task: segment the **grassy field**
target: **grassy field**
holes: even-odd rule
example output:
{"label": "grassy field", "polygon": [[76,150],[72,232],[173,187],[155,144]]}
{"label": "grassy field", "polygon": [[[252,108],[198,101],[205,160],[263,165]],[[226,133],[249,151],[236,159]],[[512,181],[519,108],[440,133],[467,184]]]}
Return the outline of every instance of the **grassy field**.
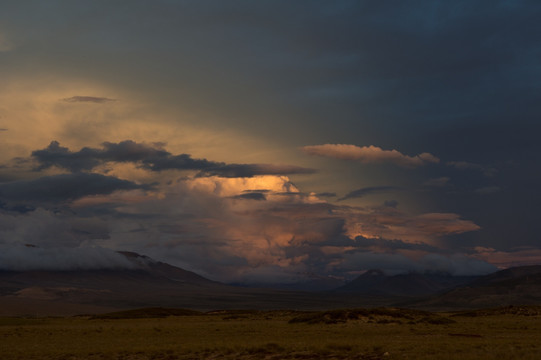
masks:
{"label": "grassy field", "polygon": [[403,309],[356,309],[319,312],[269,311],[219,311],[207,313],[185,312],[178,310],[150,309],[119,313],[98,317],[83,316],[67,318],[0,318],[0,359],[59,359],[68,360],[91,359],[122,359],[126,360],[161,359],[404,359],[541,359],[541,307],[511,307],[477,312],[439,314]]}

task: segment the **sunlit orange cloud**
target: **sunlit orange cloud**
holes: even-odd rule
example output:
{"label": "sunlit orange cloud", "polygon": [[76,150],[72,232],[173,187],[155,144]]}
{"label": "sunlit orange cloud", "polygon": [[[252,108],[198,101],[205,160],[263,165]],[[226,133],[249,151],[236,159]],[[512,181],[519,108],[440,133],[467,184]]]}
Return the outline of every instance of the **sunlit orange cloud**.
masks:
{"label": "sunlit orange cloud", "polygon": [[109,195],[101,195],[87,196],[73,201],[71,205],[75,208],[82,207],[86,207],[99,205],[104,204],[117,204],[121,205],[139,203],[147,201],[151,198],[158,199],[162,199],[164,195],[159,193],[153,192],[144,192],[140,190],[131,190],[129,191],[118,191],[113,193]]}
{"label": "sunlit orange cloud", "polygon": [[520,248],[513,251],[499,251],[493,248],[479,247],[475,247],[476,254],[472,256],[490,263],[502,269],[516,266],[531,265],[537,265],[541,263],[541,249],[533,248]]}
{"label": "sunlit orange cloud", "polygon": [[[360,236],[376,239],[372,246],[363,246],[362,252],[393,253],[414,260],[428,253],[418,249],[396,249],[387,245],[383,239],[398,239],[411,244],[434,244],[439,237],[450,234],[476,230],[478,226],[468,220],[463,220],[456,214],[436,214],[410,215],[393,208],[367,208],[331,205],[312,194],[304,194],[285,176],[274,176],[268,175],[248,178],[194,177],[159,183],[154,191],[127,191],[99,197],[87,197],[77,200],[73,205],[80,207],[109,204],[122,213],[139,216],[115,219],[111,224],[110,238],[100,242],[105,246],[138,250],[152,256],[173,256],[175,263],[223,280],[256,272],[283,269],[283,274],[292,271],[310,271],[310,256],[323,257],[336,268],[340,266],[342,256],[355,250],[355,237]],[[248,191],[256,191],[264,194],[264,200],[235,197]],[[195,257],[200,260],[191,263]]]}
{"label": "sunlit orange cloud", "polygon": [[369,238],[375,238],[398,239],[414,243],[421,242],[430,243],[434,244],[439,237],[452,234],[458,234],[471,231],[476,231],[481,228],[471,221],[461,219],[460,215],[452,213],[430,213],[418,215],[410,215],[399,211],[395,209],[358,209],[355,211],[349,209],[345,211],[347,235],[354,239],[357,236],[363,236]]}

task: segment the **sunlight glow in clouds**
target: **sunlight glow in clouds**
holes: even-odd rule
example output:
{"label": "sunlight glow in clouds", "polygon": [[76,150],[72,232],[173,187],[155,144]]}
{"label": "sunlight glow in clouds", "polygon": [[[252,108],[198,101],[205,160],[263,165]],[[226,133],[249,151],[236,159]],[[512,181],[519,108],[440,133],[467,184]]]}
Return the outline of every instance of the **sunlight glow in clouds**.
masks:
{"label": "sunlight glow in clouds", "polygon": [[159,1],[155,2],[108,2],[107,12],[99,1],[0,1],[0,246],[14,246],[19,260],[38,263],[35,250],[23,244],[37,244],[54,265],[54,254],[73,254],[86,264],[102,264],[92,259],[101,249],[134,251],[225,281],[292,281],[307,273],[342,278],[381,264],[395,270],[438,268],[438,262],[455,271],[486,272],[486,263],[517,264],[538,260],[540,223],[535,215],[541,199],[539,163],[539,38],[541,6],[531,1],[497,2],[488,12],[465,1],[396,2],[392,7],[384,2],[328,2],[305,1],[303,6],[271,1],[247,1],[241,10],[236,2]]}

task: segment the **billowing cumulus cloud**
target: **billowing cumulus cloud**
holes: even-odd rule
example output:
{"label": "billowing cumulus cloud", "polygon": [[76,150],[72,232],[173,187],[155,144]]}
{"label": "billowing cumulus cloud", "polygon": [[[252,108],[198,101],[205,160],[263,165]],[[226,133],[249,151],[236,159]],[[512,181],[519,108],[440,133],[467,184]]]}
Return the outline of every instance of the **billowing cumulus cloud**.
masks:
{"label": "billowing cumulus cloud", "polygon": [[201,176],[244,177],[249,177],[261,175],[306,174],[314,173],[314,170],[297,166],[289,165],[259,164],[228,164],[221,162],[216,162],[205,159],[194,159],[188,154],[174,155],[162,148],[160,144],[149,145],[135,142],[131,140],[127,140],[118,143],[104,142],[101,149],[97,148],[84,147],[78,151],[72,151],[62,146],[56,141],[52,141],[46,149],[32,151],[32,156],[39,164],[38,170],[56,166],[75,172],[80,171],[89,171],[101,165],[109,162],[126,163],[133,163],[145,169],[152,171],[175,170],[189,170],[198,171]]}
{"label": "billowing cumulus cloud", "polygon": [[[99,254],[101,248],[115,250],[132,250],[195,271],[214,279],[235,282],[271,282],[279,278],[281,282],[302,281],[303,276],[308,273],[344,277],[350,272],[366,269],[370,262],[361,263],[356,253],[371,254],[375,260],[390,251],[394,253],[395,270],[409,271],[415,258],[410,254],[437,252],[441,251],[433,241],[443,236],[479,229],[476,225],[453,214],[428,214],[413,216],[401,212],[394,208],[360,208],[330,204],[311,194],[303,193],[285,176],[266,175],[241,178],[211,177],[184,178],[155,185],[152,193],[133,193],[142,189],[129,187],[124,192],[94,191],[82,191],[62,198],[75,200],[63,211],[49,210],[40,207],[26,212],[6,211],[0,223],[0,245],[17,247],[11,254],[21,261],[20,267],[34,268],[40,264],[49,268],[58,260],[60,269],[117,266],[116,257],[107,252],[104,262],[94,262],[92,254]],[[36,244],[41,250],[24,249],[23,244]],[[97,174],[77,173],[68,176],[83,177]],[[14,268],[13,261],[6,261],[4,266]],[[106,176],[98,175],[95,180],[109,180]],[[403,263],[402,258],[410,259]],[[75,257],[64,262],[70,256]]]}
{"label": "billowing cumulus cloud", "polygon": [[[14,247],[10,254],[28,268],[60,262],[59,269],[121,266],[113,252],[104,253],[104,263],[92,259],[102,251],[125,250],[138,252],[202,274],[214,279],[229,282],[264,282],[279,278],[281,282],[302,281],[304,274],[330,275],[345,278],[371,264],[358,262],[353,270],[353,259],[386,257],[389,252],[395,261],[395,270],[410,271],[412,262],[434,253],[448,256],[447,250],[439,248],[438,239],[480,229],[476,224],[453,213],[429,213],[413,215],[398,210],[396,201],[380,206],[363,208],[329,203],[313,193],[301,191],[285,173],[310,173],[309,169],[289,165],[257,164],[233,164],[193,158],[187,154],[174,154],[166,150],[163,143],[143,143],[127,140],[119,142],[104,142],[101,147],[86,147],[73,151],[53,140],[47,148],[33,151],[30,159],[35,166],[27,175],[37,178],[0,183],[0,194],[2,218],[0,225],[0,246]],[[356,198],[403,189],[391,186],[375,186],[356,190],[345,195],[343,199]],[[149,175],[136,180],[129,180],[134,173],[118,170],[128,165]],[[44,172],[51,173],[53,168],[67,170],[71,173],[42,176]],[[27,249],[24,244],[34,244],[43,250]],[[14,261],[3,260],[5,267],[13,268]],[[165,170],[187,170],[181,174]],[[336,194],[322,194],[332,198]],[[63,261],[71,255],[75,259]]]}
{"label": "billowing cumulus cloud", "polygon": [[[63,232],[54,235],[78,246],[83,242],[119,250],[135,250],[226,278],[255,274],[270,279],[308,271],[325,274],[355,249],[354,238],[362,235],[381,244],[362,250],[375,253],[396,252],[415,261],[430,252],[446,255],[464,251],[464,244],[494,247],[494,257],[511,246],[538,246],[541,224],[535,216],[540,199],[539,157],[539,42],[541,2],[495,0],[489,11],[466,0],[411,2],[339,2],[305,1],[301,7],[273,1],[244,2],[187,1],[130,2],[129,15],[123,2],[110,2],[105,12],[101,2],[27,1],[0,1],[0,127],[10,131],[0,131],[0,180],[4,190],[0,210],[3,218],[31,223],[47,219]],[[28,196],[20,189],[49,182],[42,177],[68,173],[103,174],[101,190],[92,190],[90,183],[49,196],[34,188]],[[360,192],[359,205],[396,199],[381,206],[352,207],[336,200],[366,183],[374,187],[392,185],[405,189],[387,194]],[[22,228],[1,234],[3,239],[22,238]],[[394,247],[385,240],[417,245],[413,248]],[[28,232],[26,238],[43,236],[52,243],[53,237]],[[435,167],[439,157],[450,164]],[[320,170],[312,176],[298,175],[312,172],[309,167]],[[106,228],[96,218],[111,225]]]}
{"label": "billowing cumulus cloud", "polygon": [[438,163],[440,159],[429,153],[423,153],[413,156],[406,155],[396,150],[385,150],[379,147],[373,145],[360,147],[355,145],[341,144],[325,144],[321,145],[305,146],[301,148],[306,154],[347,160],[358,161],[364,164],[375,163],[391,163],[405,167],[417,167],[432,163]]}

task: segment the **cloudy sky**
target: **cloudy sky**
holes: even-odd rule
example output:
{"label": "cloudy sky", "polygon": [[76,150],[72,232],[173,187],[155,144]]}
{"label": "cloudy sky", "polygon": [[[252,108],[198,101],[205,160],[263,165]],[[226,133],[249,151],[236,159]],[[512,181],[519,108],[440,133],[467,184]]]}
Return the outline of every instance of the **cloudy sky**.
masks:
{"label": "cloudy sky", "polygon": [[379,268],[392,272],[442,270],[457,274],[479,274],[510,266],[541,263],[541,189],[541,120],[541,4],[537,1],[346,1],[287,1],[155,0],[151,1],[7,0],[0,2],[0,268],[15,270],[121,267],[126,265],[112,250],[135,251],[221,281],[252,283],[294,282],[317,276],[349,279],[366,269]]}

